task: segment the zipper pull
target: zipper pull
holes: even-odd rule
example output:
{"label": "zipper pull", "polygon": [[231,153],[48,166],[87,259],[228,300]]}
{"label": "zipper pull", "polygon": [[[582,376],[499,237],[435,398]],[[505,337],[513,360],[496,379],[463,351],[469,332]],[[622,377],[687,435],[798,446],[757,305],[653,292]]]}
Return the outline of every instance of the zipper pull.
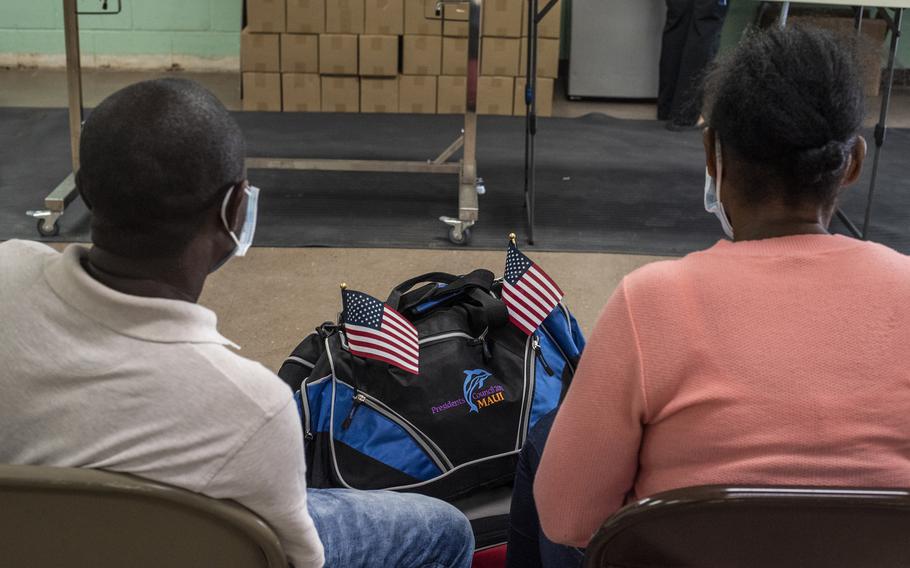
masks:
{"label": "zipper pull", "polygon": [[314,435],[309,430],[305,430],[304,435],[304,440],[307,441],[311,441],[314,439]]}
{"label": "zipper pull", "polygon": [[350,426],[355,414],[359,408],[366,400],[366,397],[362,394],[358,393],[354,395],[352,408],[342,424],[342,429],[347,430]]}
{"label": "zipper pull", "polygon": [[554,374],[553,370],[549,365],[544,356],[541,348],[539,343],[539,339],[537,335],[534,335],[532,343],[532,348],[541,362],[545,370],[548,375],[553,376]]}

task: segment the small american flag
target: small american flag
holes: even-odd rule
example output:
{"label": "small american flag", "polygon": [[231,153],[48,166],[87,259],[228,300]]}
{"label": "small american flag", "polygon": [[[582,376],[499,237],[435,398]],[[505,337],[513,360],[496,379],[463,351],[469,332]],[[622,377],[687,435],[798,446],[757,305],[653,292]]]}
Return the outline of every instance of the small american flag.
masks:
{"label": "small american flag", "polygon": [[413,325],[395,310],[369,295],[356,291],[342,290],[343,308],[342,320],[351,353],[357,356],[374,359],[388,363],[415,375],[419,374],[419,347],[417,330]]}
{"label": "small american flag", "polygon": [[510,321],[528,335],[532,335],[558,304],[563,296],[563,292],[546,273],[517,249],[513,241],[508,250],[504,278],[502,298],[508,309]]}

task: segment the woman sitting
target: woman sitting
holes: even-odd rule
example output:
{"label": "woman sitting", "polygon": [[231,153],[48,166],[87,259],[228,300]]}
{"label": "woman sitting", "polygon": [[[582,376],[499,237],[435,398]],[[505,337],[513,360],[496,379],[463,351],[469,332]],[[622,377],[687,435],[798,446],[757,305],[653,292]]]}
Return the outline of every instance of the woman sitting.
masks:
{"label": "woman sitting", "polygon": [[821,30],[793,28],[752,34],[707,77],[703,112],[709,126],[703,135],[707,165],[706,208],[716,213],[729,239],[679,260],[651,264],[627,276],[613,294],[600,317],[566,399],[555,420],[535,477],[534,494],[543,532],[554,542],[584,548],[603,522],[627,501],[679,487],[720,484],[910,487],[910,258],[878,244],[829,234],[828,227],[843,191],[858,179],[867,147],[860,130],[864,114],[862,89],[852,49]]}

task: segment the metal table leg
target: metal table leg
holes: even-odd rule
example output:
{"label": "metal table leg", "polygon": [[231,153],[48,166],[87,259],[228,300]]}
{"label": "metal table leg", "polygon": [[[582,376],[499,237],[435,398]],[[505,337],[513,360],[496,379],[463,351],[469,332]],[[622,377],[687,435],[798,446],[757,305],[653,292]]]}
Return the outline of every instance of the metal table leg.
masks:
{"label": "metal table leg", "polygon": [[862,240],[868,240],[873,200],[877,179],[881,153],[887,133],[887,121],[893,87],[896,55],[898,49],[901,32],[903,9],[897,7],[891,28],[892,36],[887,71],[887,76],[885,88],[883,95],[879,121],[875,128],[875,149],[872,172],[862,233]]}
{"label": "metal table leg", "polygon": [[786,25],[788,18],[790,6],[790,2],[782,2],[781,9],[778,22],[778,26],[782,29],[787,26]]}
{"label": "metal table leg", "polygon": [[526,111],[525,146],[525,177],[524,192],[527,228],[528,234],[528,244],[533,245],[535,241],[536,169],[536,151],[535,142],[537,131],[537,108],[536,93],[538,58],[538,24],[556,4],[558,0],[549,0],[542,11],[538,11],[538,0],[529,0],[529,8],[527,16],[528,28],[528,40],[526,70],[526,89],[525,93]]}
{"label": "metal table leg", "polygon": [[[83,110],[77,0],[63,0],[64,27],[66,55],[70,140],[71,146],[72,172],[77,172],[79,167],[79,144],[83,114]],[[28,211],[27,214],[38,219],[38,233],[43,236],[56,236],[59,232],[58,220],[63,214],[65,209],[77,196],[74,179],[74,173],[70,173],[45,199],[45,210]]]}
{"label": "metal table leg", "polygon": [[476,150],[477,114],[477,94],[480,59],[481,11],[481,0],[469,0],[469,28],[466,90],[465,123],[463,133],[463,146],[464,150],[461,171],[459,175],[459,218],[441,217],[440,220],[449,225],[449,240],[455,244],[467,244],[471,236],[470,229],[479,219],[479,203],[478,194],[483,191],[482,181],[477,176]]}

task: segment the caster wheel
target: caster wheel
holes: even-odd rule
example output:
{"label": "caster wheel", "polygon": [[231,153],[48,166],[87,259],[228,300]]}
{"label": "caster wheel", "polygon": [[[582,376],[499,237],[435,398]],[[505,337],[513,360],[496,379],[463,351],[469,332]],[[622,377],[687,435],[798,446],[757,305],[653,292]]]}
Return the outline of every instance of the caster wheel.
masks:
{"label": "caster wheel", "polygon": [[470,241],[471,237],[471,229],[465,229],[459,234],[453,226],[449,231],[448,236],[450,242],[456,245],[463,246],[467,245]]}
{"label": "caster wheel", "polygon": [[37,224],[37,230],[39,234],[44,237],[54,237],[59,235],[59,224],[55,221],[48,227],[44,219],[38,219]]}

